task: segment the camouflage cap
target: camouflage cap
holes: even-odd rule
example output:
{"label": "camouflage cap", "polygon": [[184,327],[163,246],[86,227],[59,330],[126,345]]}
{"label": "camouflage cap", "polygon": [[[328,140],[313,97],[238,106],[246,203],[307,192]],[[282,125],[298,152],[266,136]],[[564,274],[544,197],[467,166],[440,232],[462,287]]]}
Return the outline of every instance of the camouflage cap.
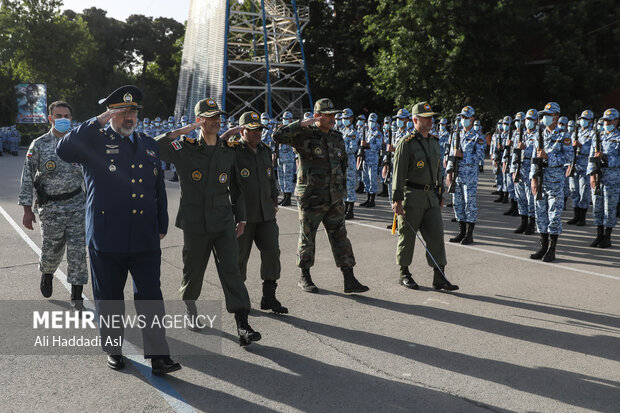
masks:
{"label": "camouflage cap", "polygon": [[349,108],[345,108],[342,113],[342,118],[352,118],[354,115],[353,110]]}
{"label": "camouflage cap", "polygon": [[567,124],[568,122],[568,118],[565,116],[561,116],[558,121],[559,124]]}
{"label": "camouflage cap", "polygon": [[322,98],[317,101],[314,106],[314,113],[323,114],[335,114],[341,112],[340,110],[335,109],[334,105],[330,99],[326,98]]}
{"label": "camouflage cap", "polygon": [[547,115],[554,114],[559,114],[560,112],[560,107],[558,103],[554,102],[550,102],[546,104],[544,109],[538,113],[543,114],[549,114]]}
{"label": "camouflage cap", "polygon": [[412,116],[423,117],[430,117],[436,114],[436,113],[432,111],[432,109],[429,103],[427,102],[419,102],[421,103],[416,103],[412,108],[411,114]]}
{"label": "camouflage cap", "polygon": [[225,113],[220,110],[218,105],[214,99],[210,98],[205,99],[201,100],[195,105],[195,117],[204,117],[208,118],[219,115]]}
{"label": "camouflage cap", "polygon": [[515,116],[514,120],[521,120],[525,118],[525,113],[523,112],[518,112]]}
{"label": "camouflage cap", "polygon": [[459,115],[460,116],[469,118],[470,117],[474,116],[475,112],[474,108],[470,106],[467,106],[463,107]]}
{"label": "camouflage cap", "polygon": [[590,110],[584,110],[579,118],[580,119],[588,119],[590,120],[594,118],[594,115],[592,111]]}
{"label": "camouflage cap", "polygon": [[441,118],[439,122],[440,125],[447,125],[448,122],[446,118]]}
{"label": "camouflage cap", "polygon": [[406,108],[401,108],[397,113],[396,117],[400,119],[404,119],[412,117],[411,116],[409,112]]}
{"label": "camouflage cap", "polygon": [[511,124],[512,122],[512,117],[507,115],[503,119],[503,124]]}
{"label": "camouflage cap", "polygon": [[535,109],[529,109],[526,114],[526,119],[538,120],[538,111]]}
{"label": "camouflage cap", "polygon": [[615,120],[619,118],[619,112],[614,108],[610,108],[605,111],[603,116],[602,119],[605,120],[611,121]]}
{"label": "camouflage cap", "polygon": [[260,117],[258,113],[253,111],[245,112],[241,115],[239,121],[239,126],[251,130],[266,128],[260,122]]}

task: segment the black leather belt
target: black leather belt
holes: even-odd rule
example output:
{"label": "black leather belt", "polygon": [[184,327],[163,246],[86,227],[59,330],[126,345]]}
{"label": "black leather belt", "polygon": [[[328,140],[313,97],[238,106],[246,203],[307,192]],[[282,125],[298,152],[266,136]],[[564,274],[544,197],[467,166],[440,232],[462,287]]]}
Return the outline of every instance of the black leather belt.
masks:
{"label": "black leather belt", "polygon": [[418,189],[426,191],[433,190],[433,191],[437,191],[437,187],[435,185],[427,184],[420,184],[414,183],[407,181],[406,186],[413,189]]}
{"label": "black leather belt", "polygon": [[61,201],[69,199],[77,195],[82,192],[82,188],[78,187],[77,189],[71,192],[55,195],[48,195],[47,198],[48,201]]}

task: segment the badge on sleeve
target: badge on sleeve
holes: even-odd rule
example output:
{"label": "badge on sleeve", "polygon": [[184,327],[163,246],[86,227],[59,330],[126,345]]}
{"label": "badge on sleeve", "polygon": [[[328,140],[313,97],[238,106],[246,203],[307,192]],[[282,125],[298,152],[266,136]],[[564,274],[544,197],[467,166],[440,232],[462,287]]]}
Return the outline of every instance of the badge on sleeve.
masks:
{"label": "badge on sleeve", "polygon": [[183,147],[182,146],[180,142],[178,141],[173,141],[171,144],[174,149],[178,151],[179,150]]}
{"label": "badge on sleeve", "polygon": [[191,175],[192,179],[196,182],[199,182],[202,178],[202,173],[198,170],[194,170]]}
{"label": "badge on sleeve", "polygon": [[314,154],[318,156],[321,156],[322,154],[322,149],[320,147],[316,147],[314,150]]}
{"label": "badge on sleeve", "polygon": [[272,168],[267,168],[267,176],[270,177],[271,177],[272,170],[270,169]]}
{"label": "badge on sleeve", "polygon": [[419,168],[423,168],[425,164],[424,161],[420,160],[421,161],[418,161],[416,165],[418,169]]}
{"label": "badge on sleeve", "polygon": [[483,144],[484,142],[482,138],[479,138],[478,140],[478,144]]}
{"label": "badge on sleeve", "polygon": [[342,155],[342,151],[340,150],[337,151],[337,156],[340,158]]}
{"label": "badge on sleeve", "polygon": [[227,182],[227,178],[228,178],[226,173],[221,173],[218,178],[219,182],[223,184],[225,184]]}
{"label": "badge on sleeve", "polygon": [[45,167],[47,171],[52,171],[56,169],[56,164],[54,161],[50,160],[45,163]]}
{"label": "badge on sleeve", "polygon": [[241,170],[240,175],[244,178],[248,178],[250,175],[250,171],[246,168],[245,168]]}
{"label": "badge on sleeve", "polygon": [[153,172],[154,176],[157,176],[158,174],[158,170],[155,166],[155,168],[153,168]]}
{"label": "badge on sleeve", "polygon": [[571,139],[569,138],[565,138],[563,142],[564,144],[568,146],[571,145]]}

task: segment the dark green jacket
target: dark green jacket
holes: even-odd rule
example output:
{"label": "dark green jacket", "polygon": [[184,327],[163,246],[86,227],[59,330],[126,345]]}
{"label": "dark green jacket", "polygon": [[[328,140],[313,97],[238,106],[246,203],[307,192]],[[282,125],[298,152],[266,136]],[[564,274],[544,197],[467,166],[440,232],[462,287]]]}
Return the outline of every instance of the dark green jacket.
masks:
{"label": "dark green jacket", "polygon": [[[416,129],[415,131],[405,136],[399,140],[394,157],[394,168],[392,189],[394,201],[400,201],[405,199],[405,194],[420,190],[413,190],[405,185],[409,182],[420,185],[429,185],[441,187],[442,174],[440,166],[440,148],[438,139],[434,135],[430,135],[425,139]],[[432,195],[437,193],[433,191],[425,191]],[[422,146],[426,149],[429,159],[426,156]],[[431,165],[428,165],[428,160],[430,160]]]}
{"label": "dark green jacket", "polygon": [[213,147],[207,147],[201,137],[195,140],[184,137],[177,141],[171,141],[166,134],[155,138],[159,147],[160,157],[163,161],[174,163],[179,177],[180,189],[180,203],[175,225],[182,230],[197,233],[219,232],[234,227],[235,222],[246,221],[244,198],[238,180],[238,169],[236,163],[235,149],[225,142],[220,141]]}
{"label": "dark green jacket", "polygon": [[258,144],[256,153],[241,139],[236,149],[237,165],[239,173],[238,178],[244,197],[247,208],[247,221],[251,223],[267,221],[275,219],[275,207],[278,196],[278,191],[273,170],[271,155],[271,149],[262,142]]}
{"label": "dark green jacket", "polygon": [[341,133],[332,129],[327,133],[321,132],[317,126],[305,127],[301,128],[298,120],[287,126],[283,126],[272,135],[275,142],[292,146],[298,153],[300,162],[297,174],[296,194],[299,198],[302,207],[320,205],[328,202],[334,203],[346,196],[346,180],[347,158],[344,141]]}

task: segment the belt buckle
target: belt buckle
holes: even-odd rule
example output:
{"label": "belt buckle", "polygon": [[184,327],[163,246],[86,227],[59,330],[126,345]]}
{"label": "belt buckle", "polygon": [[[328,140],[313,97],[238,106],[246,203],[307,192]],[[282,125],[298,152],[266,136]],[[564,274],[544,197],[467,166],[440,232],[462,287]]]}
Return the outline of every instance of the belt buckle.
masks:
{"label": "belt buckle", "polygon": [[424,191],[428,191],[430,188],[430,184],[426,184],[424,187]]}

